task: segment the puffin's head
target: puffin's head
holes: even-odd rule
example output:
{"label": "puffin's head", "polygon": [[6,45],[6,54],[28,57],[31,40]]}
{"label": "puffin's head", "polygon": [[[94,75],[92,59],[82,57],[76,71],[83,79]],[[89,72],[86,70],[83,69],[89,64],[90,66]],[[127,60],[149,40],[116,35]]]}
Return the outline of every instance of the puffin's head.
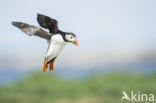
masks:
{"label": "puffin's head", "polygon": [[76,45],[77,47],[78,45],[78,41],[75,34],[74,34],[70,32],[68,33],[66,33],[65,38],[67,41],[68,42],[70,42]]}

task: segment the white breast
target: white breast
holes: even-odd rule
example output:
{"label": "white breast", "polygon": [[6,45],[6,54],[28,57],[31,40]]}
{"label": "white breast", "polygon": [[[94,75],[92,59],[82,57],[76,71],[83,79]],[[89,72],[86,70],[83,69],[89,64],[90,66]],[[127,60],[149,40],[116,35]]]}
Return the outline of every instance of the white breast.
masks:
{"label": "white breast", "polygon": [[49,43],[49,47],[47,53],[46,52],[46,57],[48,60],[48,61],[59,55],[59,54],[62,50],[64,47],[66,43],[63,39],[61,35],[59,34],[55,34],[55,35],[51,37],[51,39]]}

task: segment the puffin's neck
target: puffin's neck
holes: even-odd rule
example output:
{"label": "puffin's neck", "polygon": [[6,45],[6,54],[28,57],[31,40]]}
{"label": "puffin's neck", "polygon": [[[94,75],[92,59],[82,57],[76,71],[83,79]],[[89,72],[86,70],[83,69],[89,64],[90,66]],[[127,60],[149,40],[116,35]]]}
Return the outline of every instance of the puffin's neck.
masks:
{"label": "puffin's neck", "polygon": [[64,41],[68,42],[65,37],[66,34],[67,33],[59,30],[58,33],[62,35]]}

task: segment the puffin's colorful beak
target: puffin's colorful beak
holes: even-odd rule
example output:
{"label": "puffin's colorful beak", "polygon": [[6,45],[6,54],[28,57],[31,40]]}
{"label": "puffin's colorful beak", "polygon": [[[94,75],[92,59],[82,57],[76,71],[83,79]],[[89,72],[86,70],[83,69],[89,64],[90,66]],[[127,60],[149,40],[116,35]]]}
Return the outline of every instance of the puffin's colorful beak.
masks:
{"label": "puffin's colorful beak", "polygon": [[73,44],[77,46],[78,46],[78,40],[74,40],[76,41],[73,41]]}

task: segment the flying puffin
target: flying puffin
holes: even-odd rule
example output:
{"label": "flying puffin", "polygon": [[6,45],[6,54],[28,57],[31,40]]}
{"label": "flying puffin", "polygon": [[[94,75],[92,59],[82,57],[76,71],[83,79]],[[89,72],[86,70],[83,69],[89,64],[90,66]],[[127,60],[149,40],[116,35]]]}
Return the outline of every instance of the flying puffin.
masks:
{"label": "flying puffin", "polygon": [[60,30],[59,31],[58,24],[57,20],[51,18],[47,16],[41,14],[37,14],[37,20],[40,26],[44,28],[49,30],[49,32],[47,32],[41,28],[39,27],[35,27],[35,26],[20,22],[12,22],[13,25],[18,28],[25,33],[30,36],[32,36],[32,35],[40,37],[46,39],[48,42],[48,48],[46,53],[45,58],[44,64],[42,70],[45,71],[47,70],[49,64],[49,69],[52,70],[53,70],[54,66],[53,65],[56,58],[62,50],[64,47],[68,42],[71,43],[76,44],[74,45],[78,46],[78,42],[75,34],[71,32],[64,32]]}

